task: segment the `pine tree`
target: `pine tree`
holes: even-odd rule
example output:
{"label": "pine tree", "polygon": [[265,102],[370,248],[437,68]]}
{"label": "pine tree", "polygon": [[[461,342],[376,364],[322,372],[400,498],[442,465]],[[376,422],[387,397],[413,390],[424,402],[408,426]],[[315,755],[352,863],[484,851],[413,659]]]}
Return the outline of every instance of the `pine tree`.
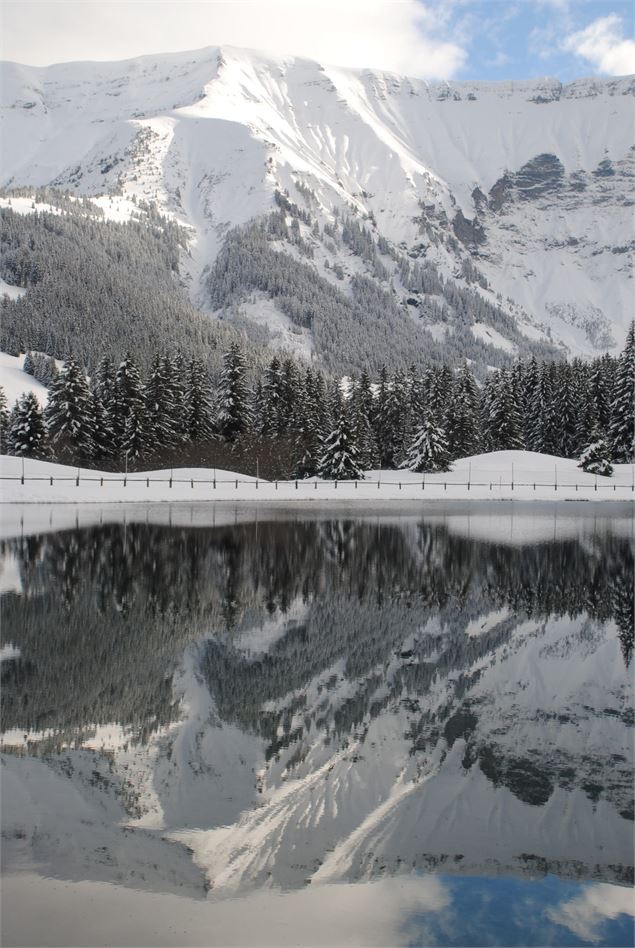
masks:
{"label": "pine tree", "polygon": [[535,391],[531,411],[532,420],[529,435],[529,449],[540,453],[557,454],[557,424],[553,376],[553,366],[543,362],[540,367],[538,385]]}
{"label": "pine tree", "polygon": [[[167,357],[163,357],[157,354],[153,360],[145,388],[146,428],[149,440],[154,444],[169,448],[175,447],[178,441],[176,416],[179,407],[174,405],[173,367],[171,360]],[[179,421],[179,427],[183,422]]]}
{"label": "pine tree", "polygon": [[609,436],[613,461],[620,463],[631,463],[635,461],[635,320],[630,325],[625,348],[620,358],[616,374],[611,411],[611,416],[609,428]]}
{"label": "pine tree", "polygon": [[217,395],[217,425],[221,435],[229,441],[235,441],[239,435],[250,429],[252,420],[249,390],[246,379],[246,368],[243,354],[238,344],[233,343],[223,357],[223,368]]}
{"label": "pine tree", "polygon": [[373,400],[372,389],[369,376],[364,372],[359,380],[355,382],[350,398],[349,408],[351,416],[355,439],[358,449],[358,462],[361,469],[365,471],[377,469],[380,464],[380,457],[374,430],[370,420],[373,413]]}
{"label": "pine tree", "polygon": [[33,357],[31,353],[27,352],[25,355],[23,363],[23,371],[31,376],[35,376],[36,369]]}
{"label": "pine tree", "polygon": [[577,434],[576,430],[577,410],[573,367],[565,362],[555,366],[555,413],[557,432],[556,454],[566,458],[571,458],[575,456]]}
{"label": "pine tree", "polygon": [[7,441],[9,418],[8,405],[6,395],[3,388],[0,385],[0,453],[7,453]]}
{"label": "pine tree", "polygon": [[322,478],[333,480],[360,480],[364,476],[358,461],[358,449],[355,439],[353,427],[345,406],[342,404],[332,430],[325,439],[323,451],[319,466],[319,473]]}
{"label": "pine tree", "polygon": [[603,439],[599,438],[590,443],[584,450],[581,455],[579,465],[585,472],[606,476],[611,476],[613,472],[613,468],[610,462],[610,451],[608,446]]}
{"label": "pine tree", "polygon": [[147,448],[147,436],[145,426],[145,403],[144,392],[136,362],[128,354],[116,370],[114,400],[112,420],[116,448],[119,462],[135,460],[142,456]]}
{"label": "pine tree", "polygon": [[299,432],[302,427],[300,416],[300,411],[303,398],[302,381],[297,366],[291,358],[286,358],[281,367],[281,385],[279,409],[279,433],[288,432]]}
{"label": "pine tree", "polygon": [[48,402],[45,411],[45,418],[49,442],[57,458],[75,463],[92,461],[94,454],[94,437],[95,423],[93,397],[84,373],[76,361],[71,357],[50,387]]}
{"label": "pine tree", "polygon": [[392,459],[393,445],[391,428],[390,407],[390,382],[387,367],[383,365],[380,371],[376,408],[374,414],[374,429],[380,457],[381,468],[388,467]]}
{"label": "pine tree", "polygon": [[449,456],[452,460],[462,457],[467,457],[478,453],[480,446],[479,406],[480,400],[475,380],[465,362],[462,370],[455,383],[453,396],[447,416],[447,432]]}
{"label": "pine tree", "polygon": [[540,371],[537,359],[533,356],[524,369],[521,397],[523,434],[524,442],[527,450],[534,451],[539,450],[534,445],[534,436],[539,430],[540,421],[536,415],[539,404]]}
{"label": "pine tree", "polygon": [[265,371],[262,386],[262,399],[260,411],[260,430],[263,435],[279,434],[282,427],[281,399],[282,393],[282,377],[280,359],[275,355]]}
{"label": "pine tree", "polygon": [[9,419],[7,440],[10,453],[16,456],[43,458],[47,456],[47,433],[42,410],[33,392],[25,392],[16,403],[12,411]]}
{"label": "pine tree", "polygon": [[611,408],[618,362],[607,354],[593,362],[589,381],[590,393],[595,405],[600,431],[608,432],[611,416]]}
{"label": "pine tree", "polygon": [[511,372],[503,369],[489,379],[486,385],[484,401],[484,415],[483,420],[487,442],[488,450],[494,451],[501,450],[522,449],[524,445],[517,389]]}
{"label": "pine tree", "polygon": [[170,424],[174,434],[174,443],[178,444],[182,441],[187,439],[187,415],[186,392],[186,374],[183,356],[179,351],[172,359],[167,359],[165,368],[166,376],[169,380],[169,402],[171,414]]}
{"label": "pine tree", "polygon": [[93,380],[94,432],[93,436],[94,446],[94,459],[97,464],[112,461],[116,454],[112,417],[115,399],[115,376],[113,364],[109,357],[104,357],[98,364]]}
{"label": "pine tree", "polygon": [[213,411],[208,378],[203,364],[200,360],[192,359],[190,363],[188,385],[186,396],[187,410],[187,434],[192,442],[200,442],[210,440],[214,435],[214,426]]}
{"label": "pine tree", "polygon": [[427,418],[418,430],[408,448],[402,467],[414,472],[423,473],[443,472],[450,470],[447,439],[444,431],[433,418]]}
{"label": "pine tree", "polygon": [[599,418],[595,399],[591,390],[591,378],[592,370],[588,365],[580,360],[575,360],[573,366],[574,375],[573,390],[573,399],[575,407],[575,425],[574,452],[578,457],[587,445],[601,436]]}
{"label": "pine tree", "polygon": [[326,433],[328,412],[327,407],[326,386],[324,377],[320,371],[314,372],[309,368],[305,372],[304,387],[303,420],[302,453],[297,471],[298,477],[311,477],[317,474],[323,451],[323,444]]}

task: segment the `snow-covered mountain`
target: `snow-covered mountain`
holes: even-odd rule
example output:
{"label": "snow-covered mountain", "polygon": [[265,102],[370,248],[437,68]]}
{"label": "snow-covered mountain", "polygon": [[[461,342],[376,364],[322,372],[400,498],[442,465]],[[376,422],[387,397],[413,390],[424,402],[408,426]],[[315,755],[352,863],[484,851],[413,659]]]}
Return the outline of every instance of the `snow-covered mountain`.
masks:
{"label": "snow-covered mountain", "polygon": [[[54,185],[91,196],[112,195],[103,205],[111,215],[123,214],[132,201],[150,200],[192,229],[183,269],[192,297],[201,307],[264,322],[282,343],[307,352],[322,347],[309,317],[300,318],[263,279],[234,273],[235,256],[217,257],[232,229],[276,212],[278,221],[267,231],[271,245],[349,297],[355,296],[354,276],[366,275],[438,343],[460,336],[462,353],[469,343],[513,354],[539,342],[562,344],[575,355],[622,346],[627,319],[633,240],[634,111],[635,78],[584,79],[565,86],[554,80],[433,84],[392,74],[328,67],[312,61],[229,48],[207,48],[196,52],[146,57],[118,63],[71,63],[39,68],[6,63],[2,65],[2,186],[11,187]],[[388,306],[382,295],[371,306]],[[367,289],[361,305],[370,306]]]}
{"label": "snow-covered mountain", "polygon": [[[2,806],[7,864],[45,866],[47,876],[115,881],[136,888],[201,890],[205,883],[219,896],[267,886],[298,888],[310,883],[366,880],[430,869],[479,874],[551,874],[624,883],[632,880],[632,682],[628,662],[632,649],[632,547],[628,517],[521,515],[493,518],[476,512],[419,518],[265,520],[208,528],[154,527],[141,523],[99,527],[17,539],[5,545],[3,712],[5,750]],[[187,846],[201,874],[188,867],[175,842]]]}

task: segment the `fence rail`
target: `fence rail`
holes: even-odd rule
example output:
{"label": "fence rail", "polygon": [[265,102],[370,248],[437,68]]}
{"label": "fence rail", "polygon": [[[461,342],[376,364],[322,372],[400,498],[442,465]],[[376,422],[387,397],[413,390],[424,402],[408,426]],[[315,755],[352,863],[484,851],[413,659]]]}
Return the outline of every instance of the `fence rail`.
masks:
{"label": "fence rail", "polygon": [[481,488],[514,490],[518,488],[565,490],[606,490],[635,492],[635,484],[598,482],[588,483],[557,481],[551,483],[536,481],[504,480],[500,479],[459,481],[453,480],[386,480],[382,479],[334,480],[298,479],[268,481],[260,479],[216,478],[211,479],[167,477],[141,477],[132,475],[91,476],[79,472],[75,475],[0,475],[0,481],[17,481],[23,485],[28,482],[47,482],[51,487],[58,483],[74,483],[78,488],[81,483],[99,483],[101,488],[110,483],[126,487],[130,485],[145,485],[147,489],[152,484],[164,484],[171,488],[175,485],[206,486],[214,490],[221,485],[232,485],[236,491],[244,484],[257,489],[261,487],[279,489],[289,488],[297,490],[327,488],[337,489],[339,485],[353,485],[355,489],[367,487],[377,489],[384,487],[396,487],[400,490],[422,490],[443,487],[444,491],[449,487]]}

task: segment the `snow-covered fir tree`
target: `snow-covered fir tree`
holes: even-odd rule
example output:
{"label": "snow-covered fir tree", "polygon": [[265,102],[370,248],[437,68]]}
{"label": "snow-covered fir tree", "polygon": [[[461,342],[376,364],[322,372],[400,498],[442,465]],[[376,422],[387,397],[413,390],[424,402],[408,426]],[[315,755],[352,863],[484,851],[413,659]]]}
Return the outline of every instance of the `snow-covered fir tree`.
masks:
{"label": "snow-covered fir tree", "polygon": [[42,410],[35,395],[31,392],[26,392],[17,401],[9,417],[7,437],[7,446],[9,453],[18,456],[37,458],[43,458],[47,456],[47,433]]}
{"label": "snow-covered fir tree", "polygon": [[556,452],[562,457],[571,458],[576,456],[577,438],[577,427],[576,423],[578,406],[576,402],[576,374],[573,366],[563,362],[556,367],[556,385],[555,390],[556,402],[555,409],[557,428]]}
{"label": "snow-covered fir tree", "polygon": [[259,417],[259,429],[262,434],[269,435],[280,433],[282,412],[281,408],[282,390],[282,375],[280,359],[274,355],[264,373],[261,388],[261,400],[257,408]]}
{"label": "snow-covered fir tree", "polygon": [[186,372],[184,360],[182,353],[178,352],[169,361],[169,368],[166,367],[166,373],[169,378],[170,392],[171,424],[175,434],[175,439],[177,443],[187,438],[187,421]]}
{"label": "snow-covered fir tree", "polygon": [[557,424],[553,370],[552,364],[542,363],[539,369],[538,380],[529,409],[531,413],[531,422],[529,432],[529,440],[526,446],[528,450],[549,454],[555,454],[557,450]]}
{"label": "snow-covered fir tree", "polygon": [[252,415],[250,394],[246,376],[246,367],[243,353],[237,344],[232,344],[223,357],[223,368],[217,394],[217,406],[216,423],[220,434],[229,441],[235,441],[238,436],[251,428]]}
{"label": "snow-covered fir tree", "polygon": [[308,368],[305,373],[304,384],[304,399],[303,410],[304,424],[302,436],[302,451],[297,472],[299,477],[310,477],[317,474],[320,460],[323,452],[323,442],[327,432],[328,418],[328,411],[325,380],[322,373]]}
{"label": "snow-covered fir tree", "polygon": [[167,357],[156,355],[152,362],[145,389],[146,432],[151,443],[166,448],[174,447],[179,442],[175,421],[177,410],[174,404],[173,373],[172,361]]}
{"label": "snow-covered fir tree", "polygon": [[522,449],[524,445],[518,397],[517,385],[511,371],[503,369],[487,380],[483,399],[484,411],[483,420],[484,434],[489,450]]}
{"label": "snow-covered fir tree", "polygon": [[610,477],[613,473],[613,467],[610,461],[610,450],[608,445],[604,439],[598,438],[590,443],[583,451],[580,457],[579,466],[586,472]]}
{"label": "snow-covered fir tree", "polygon": [[370,419],[373,413],[373,397],[370,379],[367,373],[363,373],[359,380],[355,380],[350,396],[349,407],[353,428],[354,435],[358,450],[358,463],[362,470],[373,470],[378,468],[380,464],[380,457],[374,429]]}
{"label": "snow-covered fir tree", "polygon": [[94,431],[93,435],[94,447],[94,460],[98,465],[112,461],[115,456],[115,445],[112,418],[115,400],[115,373],[112,361],[109,357],[104,357],[100,361],[95,372],[92,383],[94,414]]}
{"label": "snow-covered fir tree", "polygon": [[0,385],[0,453],[7,453],[7,438],[9,418],[8,404],[6,395],[3,388]]}
{"label": "snow-covered fir tree", "polygon": [[416,432],[413,439],[408,448],[402,467],[417,473],[447,472],[450,467],[447,439],[443,430],[432,417],[426,419]]}
{"label": "snow-covered fir tree", "polygon": [[474,455],[480,451],[480,432],[479,417],[480,401],[477,383],[465,362],[455,382],[454,389],[448,411],[446,415],[446,422],[449,457],[453,459]]}
{"label": "snow-covered fir tree", "polygon": [[112,420],[118,463],[134,461],[143,456],[148,444],[145,422],[145,402],[144,389],[136,362],[129,353],[120,364],[116,372],[114,402]]}
{"label": "snow-covered fir tree", "polygon": [[186,416],[187,434],[192,442],[202,442],[211,439],[214,435],[214,423],[212,401],[209,380],[202,361],[196,359],[192,359],[189,366],[188,383],[186,393]]}
{"label": "snow-covered fir tree", "polygon": [[631,463],[635,461],[635,320],[629,327],[625,348],[619,360],[615,377],[610,422],[608,432],[613,460],[619,463]]}
{"label": "snow-covered fir tree", "polygon": [[23,363],[23,371],[31,376],[35,376],[35,365],[32,354],[28,351],[25,355]]}
{"label": "snow-covered fir tree", "polygon": [[93,397],[85,374],[72,356],[50,386],[48,402],[45,411],[45,418],[49,441],[57,457],[72,462],[89,462],[94,456],[94,439],[95,423]]}
{"label": "snow-covered fir tree", "polygon": [[322,478],[332,480],[356,480],[363,479],[363,472],[359,463],[358,449],[355,440],[353,424],[343,400],[335,412],[334,426],[324,440],[323,450],[319,465],[318,472]]}

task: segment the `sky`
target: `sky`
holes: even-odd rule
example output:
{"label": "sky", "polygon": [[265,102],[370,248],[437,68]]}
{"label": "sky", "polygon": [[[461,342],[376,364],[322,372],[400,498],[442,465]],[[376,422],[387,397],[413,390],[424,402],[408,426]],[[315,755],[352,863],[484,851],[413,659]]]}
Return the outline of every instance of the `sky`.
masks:
{"label": "sky", "polygon": [[206,46],[232,45],[309,57],[327,64],[382,69],[433,79],[519,79],[553,76],[563,81],[590,75],[609,76],[635,73],[634,0],[1,0],[1,58],[34,65],[73,60],[116,60],[152,53],[196,49]]}

